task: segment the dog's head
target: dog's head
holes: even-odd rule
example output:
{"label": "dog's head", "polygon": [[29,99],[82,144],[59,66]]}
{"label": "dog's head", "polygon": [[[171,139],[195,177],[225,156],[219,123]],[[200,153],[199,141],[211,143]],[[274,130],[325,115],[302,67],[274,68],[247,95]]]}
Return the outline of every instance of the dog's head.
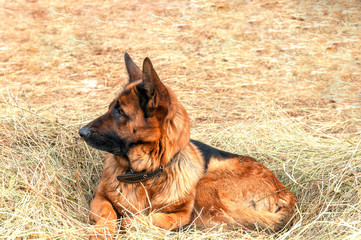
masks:
{"label": "dog's head", "polygon": [[143,70],[140,70],[127,53],[125,53],[125,60],[126,66],[129,76],[129,81],[121,93],[110,104],[107,112],[79,130],[80,136],[92,147],[120,156],[126,156],[130,159],[138,160],[144,158],[159,158],[159,164],[165,161],[186,145],[189,141],[189,121],[188,116],[184,108],[177,100],[173,92],[162,83],[153,67],[149,58],[146,58],[143,63]]}

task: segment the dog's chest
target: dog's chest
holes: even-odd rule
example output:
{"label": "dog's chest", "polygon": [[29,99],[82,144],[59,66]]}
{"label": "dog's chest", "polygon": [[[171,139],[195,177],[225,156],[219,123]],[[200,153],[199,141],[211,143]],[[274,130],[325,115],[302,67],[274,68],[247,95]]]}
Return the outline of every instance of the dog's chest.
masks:
{"label": "dog's chest", "polygon": [[145,188],[142,184],[130,184],[118,183],[118,185],[114,191],[108,192],[108,197],[110,201],[111,201],[113,205],[121,215],[125,216],[133,214],[142,213],[146,214],[149,209],[149,201],[147,197],[147,192]]}
{"label": "dog's chest", "polygon": [[116,188],[112,191],[108,191],[108,198],[112,203],[117,212],[124,216],[141,213],[147,215],[154,210],[164,207],[168,204],[176,202],[181,198],[180,194],[183,192],[176,182],[170,182],[166,185],[160,184],[156,184],[146,185],[142,183],[131,184],[123,183],[118,182]]}

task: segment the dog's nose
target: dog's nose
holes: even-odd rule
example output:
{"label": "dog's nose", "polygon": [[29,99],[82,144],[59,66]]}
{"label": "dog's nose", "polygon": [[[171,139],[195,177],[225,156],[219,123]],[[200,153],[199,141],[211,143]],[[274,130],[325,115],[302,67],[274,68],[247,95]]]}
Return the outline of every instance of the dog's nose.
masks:
{"label": "dog's nose", "polygon": [[91,132],[89,127],[86,126],[82,128],[79,130],[79,135],[84,139],[88,138],[89,137]]}

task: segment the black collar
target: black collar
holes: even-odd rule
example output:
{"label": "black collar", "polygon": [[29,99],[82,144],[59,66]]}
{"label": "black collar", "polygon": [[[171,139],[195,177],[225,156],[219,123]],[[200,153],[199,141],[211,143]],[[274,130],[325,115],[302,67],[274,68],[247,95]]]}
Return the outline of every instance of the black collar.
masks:
{"label": "black collar", "polygon": [[130,183],[136,183],[143,182],[150,179],[155,177],[161,174],[164,170],[167,167],[171,164],[178,154],[178,152],[168,163],[163,166],[161,166],[157,169],[153,171],[149,172],[144,171],[146,170],[139,172],[135,172],[132,170],[131,170],[124,174],[120,175],[117,176],[117,180],[121,182]]}

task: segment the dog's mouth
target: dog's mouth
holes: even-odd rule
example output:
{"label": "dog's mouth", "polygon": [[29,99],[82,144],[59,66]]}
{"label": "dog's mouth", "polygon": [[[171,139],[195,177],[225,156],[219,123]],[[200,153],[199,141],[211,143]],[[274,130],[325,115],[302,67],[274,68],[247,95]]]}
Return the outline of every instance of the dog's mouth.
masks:
{"label": "dog's mouth", "polygon": [[100,134],[93,130],[87,126],[85,126],[79,130],[79,134],[84,141],[90,146],[94,148],[99,150],[104,151],[111,153],[115,155],[122,155],[126,154],[128,148],[128,144],[117,135],[116,134],[112,132],[108,132],[104,134]]}

